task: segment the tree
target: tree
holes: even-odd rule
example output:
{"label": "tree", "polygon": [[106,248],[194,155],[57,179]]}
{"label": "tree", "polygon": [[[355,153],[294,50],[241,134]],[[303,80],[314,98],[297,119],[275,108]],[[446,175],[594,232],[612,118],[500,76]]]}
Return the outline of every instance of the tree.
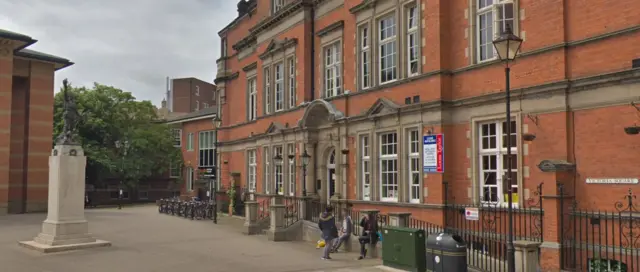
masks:
{"label": "tree", "polygon": [[[71,87],[69,92],[75,99],[81,117],[77,127],[78,139],[81,143],[87,157],[87,179],[102,182],[105,178],[116,177],[120,179],[128,186],[135,187],[140,180],[166,173],[171,165],[181,168],[183,163],[182,155],[180,149],[174,146],[173,136],[171,128],[159,120],[155,112],[155,108],[150,101],[137,101],[132,94],[113,87],[95,83],[93,88],[81,87],[77,88]],[[54,110],[54,140],[62,129],[63,98],[61,92],[55,95]]]}

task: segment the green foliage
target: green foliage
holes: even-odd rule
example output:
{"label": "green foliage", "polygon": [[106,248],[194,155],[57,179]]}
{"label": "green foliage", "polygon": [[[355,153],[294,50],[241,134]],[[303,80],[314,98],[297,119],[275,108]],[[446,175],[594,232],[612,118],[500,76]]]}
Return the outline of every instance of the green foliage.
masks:
{"label": "green foliage", "polygon": [[[75,99],[81,119],[77,127],[78,139],[81,143],[88,159],[87,166],[87,176],[89,181],[101,181],[109,177],[116,177],[124,180],[127,185],[133,187],[142,179],[163,174],[168,171],[171,162],[177,162],[177,167],[182,167],[183,158],[180,149],[173,146],[173,139],[170,127],[158,120],[154,107],[150,101],[137,101],[132,94],[113,87],[95,83],[93,88],[71,88],[69,91]],[[54,140],[62,129],[63,98],[61,92],[55,95],[54,110]]]}

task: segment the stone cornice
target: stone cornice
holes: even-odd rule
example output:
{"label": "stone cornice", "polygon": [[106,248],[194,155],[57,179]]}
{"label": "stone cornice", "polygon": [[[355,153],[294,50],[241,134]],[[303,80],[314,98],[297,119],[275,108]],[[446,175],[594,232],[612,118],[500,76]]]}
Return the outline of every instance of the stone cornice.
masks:
{"label": "stone cornice", "polygon": [[226,33],[226,32],[236,26],[238,22],[245,18],[246,17],[252,17],[253,13],[255,13],[257,9],[257,1],[252,1],[246,14],[243,15],[235,18],[234,20],[218,32],[218,36],[223,37]]}
{"label": "stone cornice", "polygon": [[232,46],[233,49],[237,51],[241,51],[243,49],[251,46],[256,44],[257,40],[257,39],[256,35],[250,34],[248,36],[242,39],[233,45]]}
{"label": "stone cornice", "polygon": [[317,36],[322,37],[333,31],[338,29],[342,29],[344,26],[344,22],[345,21],[341,20],[339,21],[338,21],[329,25],[322,29],[317,32]]}
{"label": "stone cornice", "polygon": [[257,62],[253,62],[253,63],[247,65],[242,68],[243,71],[246,72],[253,70],[257,68]]}
{"label": "stone cornice", "polygon": [[295,12],[301,9],[303,6],[308,5],[308,0],[296,0],[286,6],[281,10],[269,17],[257,23],[257,24],[248,30],[252,35],[256,35],[260,33],[265,30],[269,29]]}
{"label": "stone cornice", "polygon": [[216,78],[214,81],[215,84],[219,84],[220,82],[233,80],[239,76],[239,72],[234,72],[236,73],[226,74],[225,74],[221,76]]}
{"label": "stone cornice", "polygon": [[353,14],[354,14],[369,8],[376,4],[377,0],[361,0],[363,1],[359,4],[355,6],[348,10]]}

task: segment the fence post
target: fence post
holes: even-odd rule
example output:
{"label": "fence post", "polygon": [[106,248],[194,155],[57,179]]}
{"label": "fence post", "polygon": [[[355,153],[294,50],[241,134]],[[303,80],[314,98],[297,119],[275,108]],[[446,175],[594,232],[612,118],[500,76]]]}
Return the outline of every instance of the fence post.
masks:
{"label": "fence post", "polygon": [[539,242],[528,241],[524,240],[518,240],[514,241],[515,253],[515,263],[516,271],[527,272],[534,272],[538,271],[539,256],[538,252],[540,244]]}
{"label": "fence post", "polygon": [[244,225],[247,229],[245,233],[249,235],[258,234],[260,231],[260,227],[258,223],[257,224],[258,202],[252,200],[250,201],[245,202],[245,221]]}
{"label": "fence post", "polygon": [[302,220],[310,220],[310,218],[308,214],[309,213],[308,208],[308,202],[310,199],[310,197],[305,196],[301,196],[303,197],[300,197],[299,205],[298,210],[299,208],[299,219]]}
{"label": "fence post", "polygon": [[405,212],[391,212],[393,213],[389,213],[389,223],[391,226],[398,227],[409,227],[409,219],[411,215],[411,213]]}
{"label": "fence post", "polygon": [[284,229],[285,214],[285,210],[286,206],[283,204],[270,204],[270,227],[267,233],[268,239],[271,241],[285,241],[286,239]]}

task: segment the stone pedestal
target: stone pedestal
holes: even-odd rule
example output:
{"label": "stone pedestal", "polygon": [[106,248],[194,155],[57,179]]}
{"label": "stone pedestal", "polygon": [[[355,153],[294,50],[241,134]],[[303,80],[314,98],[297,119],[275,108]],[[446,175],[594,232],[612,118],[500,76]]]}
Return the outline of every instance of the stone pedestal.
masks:
{"label": "stone pedestal", "polygon": [[251,235],[258,234],[262,231],[261,230],[260,226],[257,221],[258,215],[258,203],[254,201],[249,201],[245,202],[245,221],[244,226],[246,227],[246,231],[245,234]]}
{"label": "stone pedestal", "polygon": [[97,247],[111,246],[110,242],[95,239],[89,232],[88,223],[85,219],[84,213],[85,176],[86,158],[81,147],[77,145],[56,145],[49,159],[48,215],[42,226],[42,232],[32,241],[22,241],[18,243],[25,247],[46,253]]}
{"label": "stone pedestal", "polygon": [[389,223],[391,226],[398,227],[409,227],[409,219],[411,215],[411,213],[401,212],[393,212],[388,214],[389,216]]}
{"label": "stone pedestal", "polygon": [[514,241],[515,253],[515,261],[516,271],[527,272],[534,272],[538,271],[538,267],[539,261],[538,252],[540,244],[539,242],[525,241]]}
{"label": "stone pedestal", "polygon": [[284,225],[285,205],[281,204],[271,204],[270,209],[270,227],[267,233],[268,239],[272,241],[285,241],[286,239],[284,229]]}

